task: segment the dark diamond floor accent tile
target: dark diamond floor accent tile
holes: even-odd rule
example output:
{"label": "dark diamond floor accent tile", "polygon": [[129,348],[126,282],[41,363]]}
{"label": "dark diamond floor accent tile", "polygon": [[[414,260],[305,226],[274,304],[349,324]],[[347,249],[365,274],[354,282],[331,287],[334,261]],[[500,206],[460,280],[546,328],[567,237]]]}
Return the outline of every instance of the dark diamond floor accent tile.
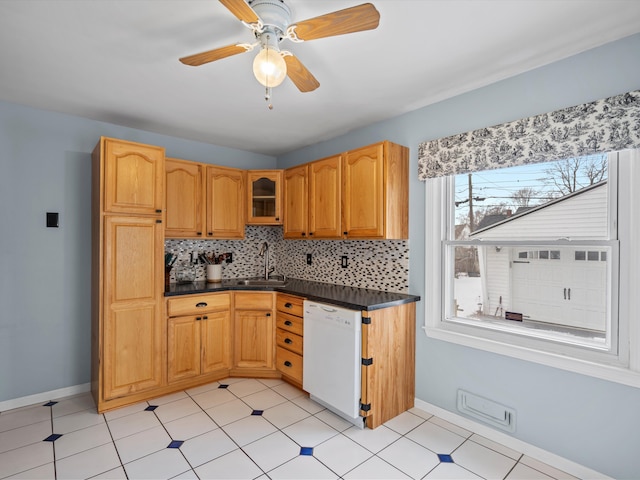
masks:
{"label": "dark diamond floor accent tile", "polygon": [[251,414],[251,415],[256,416],[262,416],[264,411],[262,410],[253,410]]}
{"label": "dark diamond floor accent tile", "polygon": [[58,403],[59,402],[53,401],[51,401],[43,405],[43,406],[47,407],[50,407]]}
{"label": "dark diamond floor accent tile", "polygon": [[438,459],[439,457],[440,462],[445,463],[454,463],[454,461],[451,455],[445,454],[438,454]]}
{"label": "dark diamond floor accent tile", "polygon": [[62,434],[51,434],[51,435],[44,439],[43,441],[54,442],[61,437],[62,437]]}
{"label": "dark diamond floor accent tile", "polygon": [[182,445],[184,442],[185,441],[178,440],[175,440],[171,441],[167,448],[179,449]]}
{"label": "dark diamond floor accent tile", "polygon": [[300,455],[311,456],[313,455],[313,448],[311,447],[301,447],[300,451]]}
{"label": "dark diamond floor accent tile", "polygon": [[222,389],[226,389],[230,386],[226,384],[222,384],[217,388]]}
{"label": "dark diamond floor accent tile", "polygon": [[157,408],[159,407],[157,406],[151,405],[147,407],[146,406],[145,411],[153,411]]}

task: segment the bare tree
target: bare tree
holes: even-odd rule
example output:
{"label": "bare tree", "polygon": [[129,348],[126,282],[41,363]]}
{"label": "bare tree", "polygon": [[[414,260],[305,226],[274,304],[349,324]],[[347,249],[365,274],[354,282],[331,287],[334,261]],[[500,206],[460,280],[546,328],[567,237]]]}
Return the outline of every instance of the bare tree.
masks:
{"label": "bare tree", "polygon": [[530,206],[531,201],[540,195],[540,191],[537,190],[531,187],[526,187],[520,189],[516,191],[511,194],[511,198],[514,202],[516,207],[526,207]]}
{"label": "bare tree", "polygon": [[607,159],[605,155],[593,155],[595,156],[568,159],[552,163],[550,167],[545,170],[547,177],[543,180],[549,185],[561,196],[571,193],[604,180],[607,176]]}

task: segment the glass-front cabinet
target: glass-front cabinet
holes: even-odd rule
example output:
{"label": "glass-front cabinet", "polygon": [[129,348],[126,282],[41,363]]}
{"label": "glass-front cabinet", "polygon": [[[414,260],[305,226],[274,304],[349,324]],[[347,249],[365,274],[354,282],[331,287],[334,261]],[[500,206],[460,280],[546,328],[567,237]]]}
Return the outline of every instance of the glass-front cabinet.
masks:
{"label": "glass-front cabinet", "polygon": [[247,172],[248,176],[248,224],[273,225],[278,225],[282,224],[282,170],[251,170]]}

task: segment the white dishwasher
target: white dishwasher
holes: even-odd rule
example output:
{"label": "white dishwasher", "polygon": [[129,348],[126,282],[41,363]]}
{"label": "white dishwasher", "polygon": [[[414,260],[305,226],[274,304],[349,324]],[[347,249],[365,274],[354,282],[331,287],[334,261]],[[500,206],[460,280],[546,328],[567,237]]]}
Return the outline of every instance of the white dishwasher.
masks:
{"label": "white dishwasher", "polygon": [[361,356],[361,312],[321,303],[304,300],[303,373],[303,389],[309,393],[311,398],[357,426],[364,428],[364,419],[359,415],[361,390],[360,378]]}

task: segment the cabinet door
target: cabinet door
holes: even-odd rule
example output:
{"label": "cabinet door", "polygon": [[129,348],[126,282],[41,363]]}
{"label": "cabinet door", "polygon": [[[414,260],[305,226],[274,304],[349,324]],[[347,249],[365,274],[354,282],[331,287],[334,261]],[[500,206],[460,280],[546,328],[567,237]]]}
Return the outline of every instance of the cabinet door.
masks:
{"label": "cabinet door", "polygon": [[237,310],[235,318],[235,338],[234,361],[235,366],[239,368],[251,368],[272,369],[274,360],[274,327],[273,316],[270,311],[247,311]]}
{"label": "cabinet door", "polygon": [[341,156],[337,156],[313,162],[309,166],[309,234],[311,238],[342,238],[340,209],[341,187]]}
{"label": "cabinet door", "polygon": [[207,166],[207,226],[206,230],[207,236],[217,238],[244,238],[246,212],[245,205],[246,198],[245,187],[245,171],[231,168]]}
{"label": "cabinet door", "polygon": [[361,415],[367,417],[367,427],[375,428],[414,406],[415,392],[415,306],[415,302],[363,313],[363,317],[368,317],[370,321],[362,324],[362,358],[372,358],[372,365],[361,365],[361,403],[370,405],[369,411],[361,411]]}
{"label": "cabinet door", "polygon": [[163,254],[164,242],[162,225],[153,217],[104,217],[104,311],[103,339],[104,397],[108,399],[159,386],[163,381],[163,291]]}
{"label": "cabinet door", "polygon": [[202,366],[201,373],[208,373],[217,370],[230,368],[231,364],[230,325],[231,325],[229,309],[225,311],[215,312],[204,314],[201,322]]}
{"label": "cabinet door", "polygon": [[344,155],[342,205],[344,235],[350,238],[384,238],[384,207],[385,203],[384,192],[384,152],[383,143],[348,152]]}
{"label": "cabinet door", "polygon": [[164,163],[164,148],[111,139],[103,137],[102,142],[104,169],[104,212],[119,213],[148,214],[158,215],[162,213],[163,203]]}
{"label": "cabinet door", "polygon": [[278,225],[282,224],[282,170],[274,170],[256,171],[247,171],[248,211],[247,224]]}
{"label": "cabinet door", "polygon": [[203,166],[198,163],[173,159],[166,159],[165,164],[166,177],[165,184],[166,210],[165,237],[190,238],[198,238],[203,236],[204,206],[203,183]]}
{"label": "cabinet door", "polygon": [[200,316],[186,316],[184,317],[176,317],[168,319],[168,382],[170,383],[174,381],[192,377],[199,375],[201,371],[201,325]]}
{"label": "cabinet door", "polygon": [[309,203],[308,178],[308,166],[305,165],[284,170],[284,218],[283,222],[284,228],[284,238],[307,238],[308,230],[308,207]]}

